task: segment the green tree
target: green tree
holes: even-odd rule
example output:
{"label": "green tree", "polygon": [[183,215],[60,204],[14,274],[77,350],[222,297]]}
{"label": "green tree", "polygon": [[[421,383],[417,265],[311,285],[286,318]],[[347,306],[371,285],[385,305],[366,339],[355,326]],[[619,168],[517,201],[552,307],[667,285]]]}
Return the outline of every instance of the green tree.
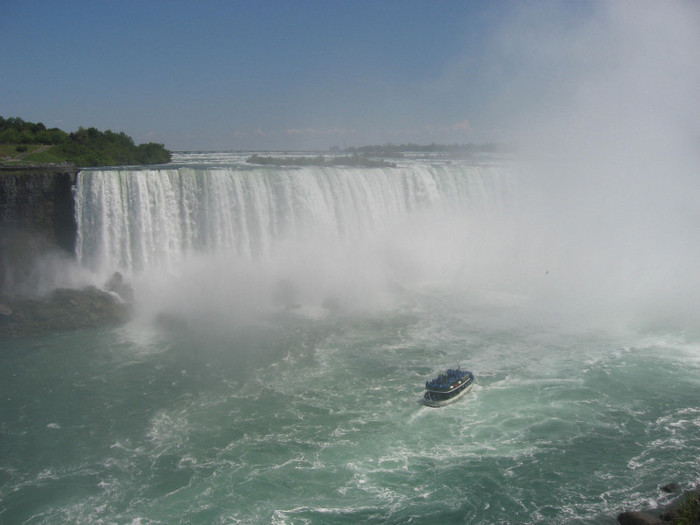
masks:
{"label": "green tree", "polygon": [[53,154],[81,166],[89,166],[166,163],[171,160],[171,153],[161,144],[151,143],[135,145],[134,140],[123,132],[101,131],[94,127],[85,128],[80,126],[77,131],[69,134],[57,128],[47,129],[44,124],[27,122],[18,117],[0,118],[0,143],[11,144],[54,144]]}

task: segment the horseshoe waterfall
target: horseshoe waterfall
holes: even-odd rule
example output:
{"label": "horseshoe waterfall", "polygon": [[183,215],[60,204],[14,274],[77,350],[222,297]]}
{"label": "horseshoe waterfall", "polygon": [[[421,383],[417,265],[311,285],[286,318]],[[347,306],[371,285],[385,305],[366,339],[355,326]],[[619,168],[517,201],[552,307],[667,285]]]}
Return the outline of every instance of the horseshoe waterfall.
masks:
{"label": "horseshoe waterfall", "polygon": [[[253,165],[244,154],[181,153],[167,166],[90,169],[79,172],[74,192],[77,233],[74,262],[47,261],[41,272],[75,276],[100,288],[117,271],[133,292],[130,321],[117,326],[79,329],[0,340],[0,523],[234,524],[440,523],[611,524],[622,510],[661,507],[698,480],[700,449],[700,345],[692,226],[681,199],[641,195],[634,182],[593,192],[586,182],[606,175],[585,163],[535,162],[489,157],[458,159],[415,156],[365,166],[303,165],[298,154],[278,154],[288,165]],[[435,409],[420,403],[426,382],[448,367],[473,371],[476,386],[456,403]]]}

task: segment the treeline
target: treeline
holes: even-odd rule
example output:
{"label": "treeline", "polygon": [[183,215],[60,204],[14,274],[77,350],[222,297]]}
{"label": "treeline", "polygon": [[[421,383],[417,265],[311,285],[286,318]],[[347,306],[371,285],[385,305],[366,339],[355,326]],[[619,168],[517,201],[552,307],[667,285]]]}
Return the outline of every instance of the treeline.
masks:
{"label": "treeline", "polygon": [[352,153],[364,155],[383,156],[392,156],[399,157],[404,153],[447,153],[464,154],[487,153],[505,153],[513,151],[514,146],[509,144],[496,142],[486,142],[488,143],[448,144],[438,144],[420,145],[411,143],[398,145],[390,143],[382,145],[371,145],[347,148],[345,151]]}
{"label": "treeline", "polygon": [[68,133],[57,128],[47,129],[43,123],[27,122],[19,118],[4,118],[0,116],[0,143],[9,144],[17,144],[19,148],[24,145],[34,144],[53,145],[52,154],[80,167],[137,164],[158,164],[170,162],[171,154],[162,144],[150,143],[135,145],[133,139],[122,132],[116,133],[109,130],[102,132],[93,127],[87,128],[80,127],[76,132]]}
{"label": "treeline", "polygon": [[0,143],[9,144],[25,145],[32,144],[62,144],[69,141],[69,134],[58,128],[53,128],[47,129],[43,123],[36,123],[28,122],[16,117],[12,117],[6,119],[0,116]]}
{"label": "treeline", "polygon": [[86,129],[81,127],[78,131],[69,134],[70,141],[57,146],[58,152],[79,166],[102,166],[136,164],[160,164],[170,162],[171,154],[162,144],[150,143],[135,145],[132,139],[123,132],[115,133],[109,130],[102,132],[93,127]]}

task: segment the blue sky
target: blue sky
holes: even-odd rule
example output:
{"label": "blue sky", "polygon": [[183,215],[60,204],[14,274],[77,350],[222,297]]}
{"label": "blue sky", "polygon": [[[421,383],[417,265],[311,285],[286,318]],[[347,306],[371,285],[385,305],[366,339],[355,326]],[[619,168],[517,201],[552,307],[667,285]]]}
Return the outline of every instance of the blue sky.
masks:
{"label": "blue sky", "polygon": [[[636,56],[634,48],[645,33],[634,31],[637,11],[642,26],[656,23],[660,7],[634,7],[638,2],[616,4],[591,2],[433,1],[222,1],[50,1],[4,0],[0,20],[0,70],[4,71],[0,92],[0,116],[15,116],[71,131],[81,125],[126,132],[138,142],[157,141],[174,150],[257,149],[313,149],[381,143],[459,143],[517,139],[544,114],[568,113],[581,94],[581,86]],[[699,13],[690,3],[677,2],[669,21],[651,41],[663,41],[676,25]]]}

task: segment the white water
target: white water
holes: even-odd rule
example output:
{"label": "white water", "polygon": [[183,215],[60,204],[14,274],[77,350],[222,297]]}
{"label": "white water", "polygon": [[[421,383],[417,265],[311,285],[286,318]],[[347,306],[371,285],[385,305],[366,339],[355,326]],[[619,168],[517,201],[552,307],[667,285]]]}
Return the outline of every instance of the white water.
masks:
{"label": "white water", "polygon": [[[397,290],[436,285],[462,288],[476,301],[524,305],[520,315],[546,322],[619,327],[631,322],[696,330],[700,283],[693,271],[697,249],[691,233],[695,219],[684,201],[671,201],[674,195],[692,196],[678,186],[686,171],[665,178],[663,191],[647,183],[651,176],[639,174],[629,180],[619,174],[620,165],[580,160],[575,164],[547,161],[523,168],[512,162],[406,159],[395,168],[308,167],[300,168],[251,167],[240,154],[180,154],[172,167],[156,169],[129,168],[81,171],[76,189],[77,257],[81,266],[94,272],[96,282],[103,282],[118,270],[135,284],[139,307],[147,317],[165,312],[183,317],[220,318],[222,311],[231,316],[221,322],[298,305],[325,315],[324,303],[347,310],[379,310],[396,304]],[[627,168],[636,174],[640,168],[631,162]]]}
{"label": "white water", "polygon": [[[82,331],[4,342],[0,360],[0,440],[0,520],[23,523],[454,523],[611,524],[619,511],[657,506],[671,499],[657,487],[673,481],[685,489],[698,481],[700,353],[684,300],[664,311],[673,324],[628,323],[668,270],[642,264],[617,270],[601,282],[599,268],[629,256],[618,231],[586,229],[583,241],[573,236],[584,208],[567,199],[548,203],[543,179],[505,164],[463,163],[412,160],[395,169],[250,169],[238,156],[189,154],[178,157],[178,168],[82,171],[76,195],[82,263],[102,280],[115,270],[124,271],[135,287],[137,317],[123,328]],[[419,405],[423,384],[441,368],[459,364],[475,372],[477,386],[462,400],[439,411]],[[677,269],[689,265],[673,242],[651,260],[672,260]],[[660,245],[639,234],[640,250]],[[628,228],[639,223],[628,214],[621,223]]]}
{"label": "white water", "polygon": [[76,252],[80,263],[102,273],[115,269],[131,273],[149,267],[173,268],[192,252],[219,253],[230,251],[237,256],[250,259],[271,257],[280,241],[303,241],[317,235],[350,241],[390,229],[412,213],[439,207],[443,209],[466,209],[475,214],[502,209],[513,202],[513,176],[506,169],[480,166],[416,165],[400,168],[351,168],[249,169],[239,166],[206,168],[91,170],[80,173],[76,193],[76,203],[79,235]]}
{"label": "white water", "polygon": [[244,295],[248,311],[269,307],[268,301],[319,307],[328,300],[348,306],[374,307],[383,301],[379,296],[392,287],[409,285],[426,280],[450,280],[461,274],[484,270],[485,250],[497,248],[509,233],[503,227],[517,205],[518,187],[514,167],[503,164],[466,164],[411,162],[393,168],[308,167],[302,168],[253,168],[233,159],[184,155],[176,159],[180,167],[164,169],[87,170],[80,173],[76,190],[76,213],[78,225],[77,258],[103,280],[117,270],[140,284],[142,304],[155,299],[154,309],[166,307],[159,298],[166,296],[169,310],[175,305],[212,316],[213,310],[234,308]]}
{"label": "white water", "polygon": [[[340,523],[613,524],[618,511],[653,508],[670,500],[658,487],[673,481],[685,490],[700,482],[700,331],[698,97],[700,83],[698,9],[693,2],[587,3],[591,17],[576,25],[548,5],[505,20],[493,60],[498,94],[490,102],[491,123],[541,151],[534,168],[516,171],[507,166],[411,161],[394,170],[250,169],[237,154],[179,154],[176,169],[83,171],[78,188],[79,258],[101,281],[117,268],[127,274],[135,285],[139,317],[128,326],[3,342],[0,375],[0,521],[24,523],[217,523],[336,524]],[[476,373],[474,393],[443,410],[419,406],[423,383],[441,368],[459,363]]]}

